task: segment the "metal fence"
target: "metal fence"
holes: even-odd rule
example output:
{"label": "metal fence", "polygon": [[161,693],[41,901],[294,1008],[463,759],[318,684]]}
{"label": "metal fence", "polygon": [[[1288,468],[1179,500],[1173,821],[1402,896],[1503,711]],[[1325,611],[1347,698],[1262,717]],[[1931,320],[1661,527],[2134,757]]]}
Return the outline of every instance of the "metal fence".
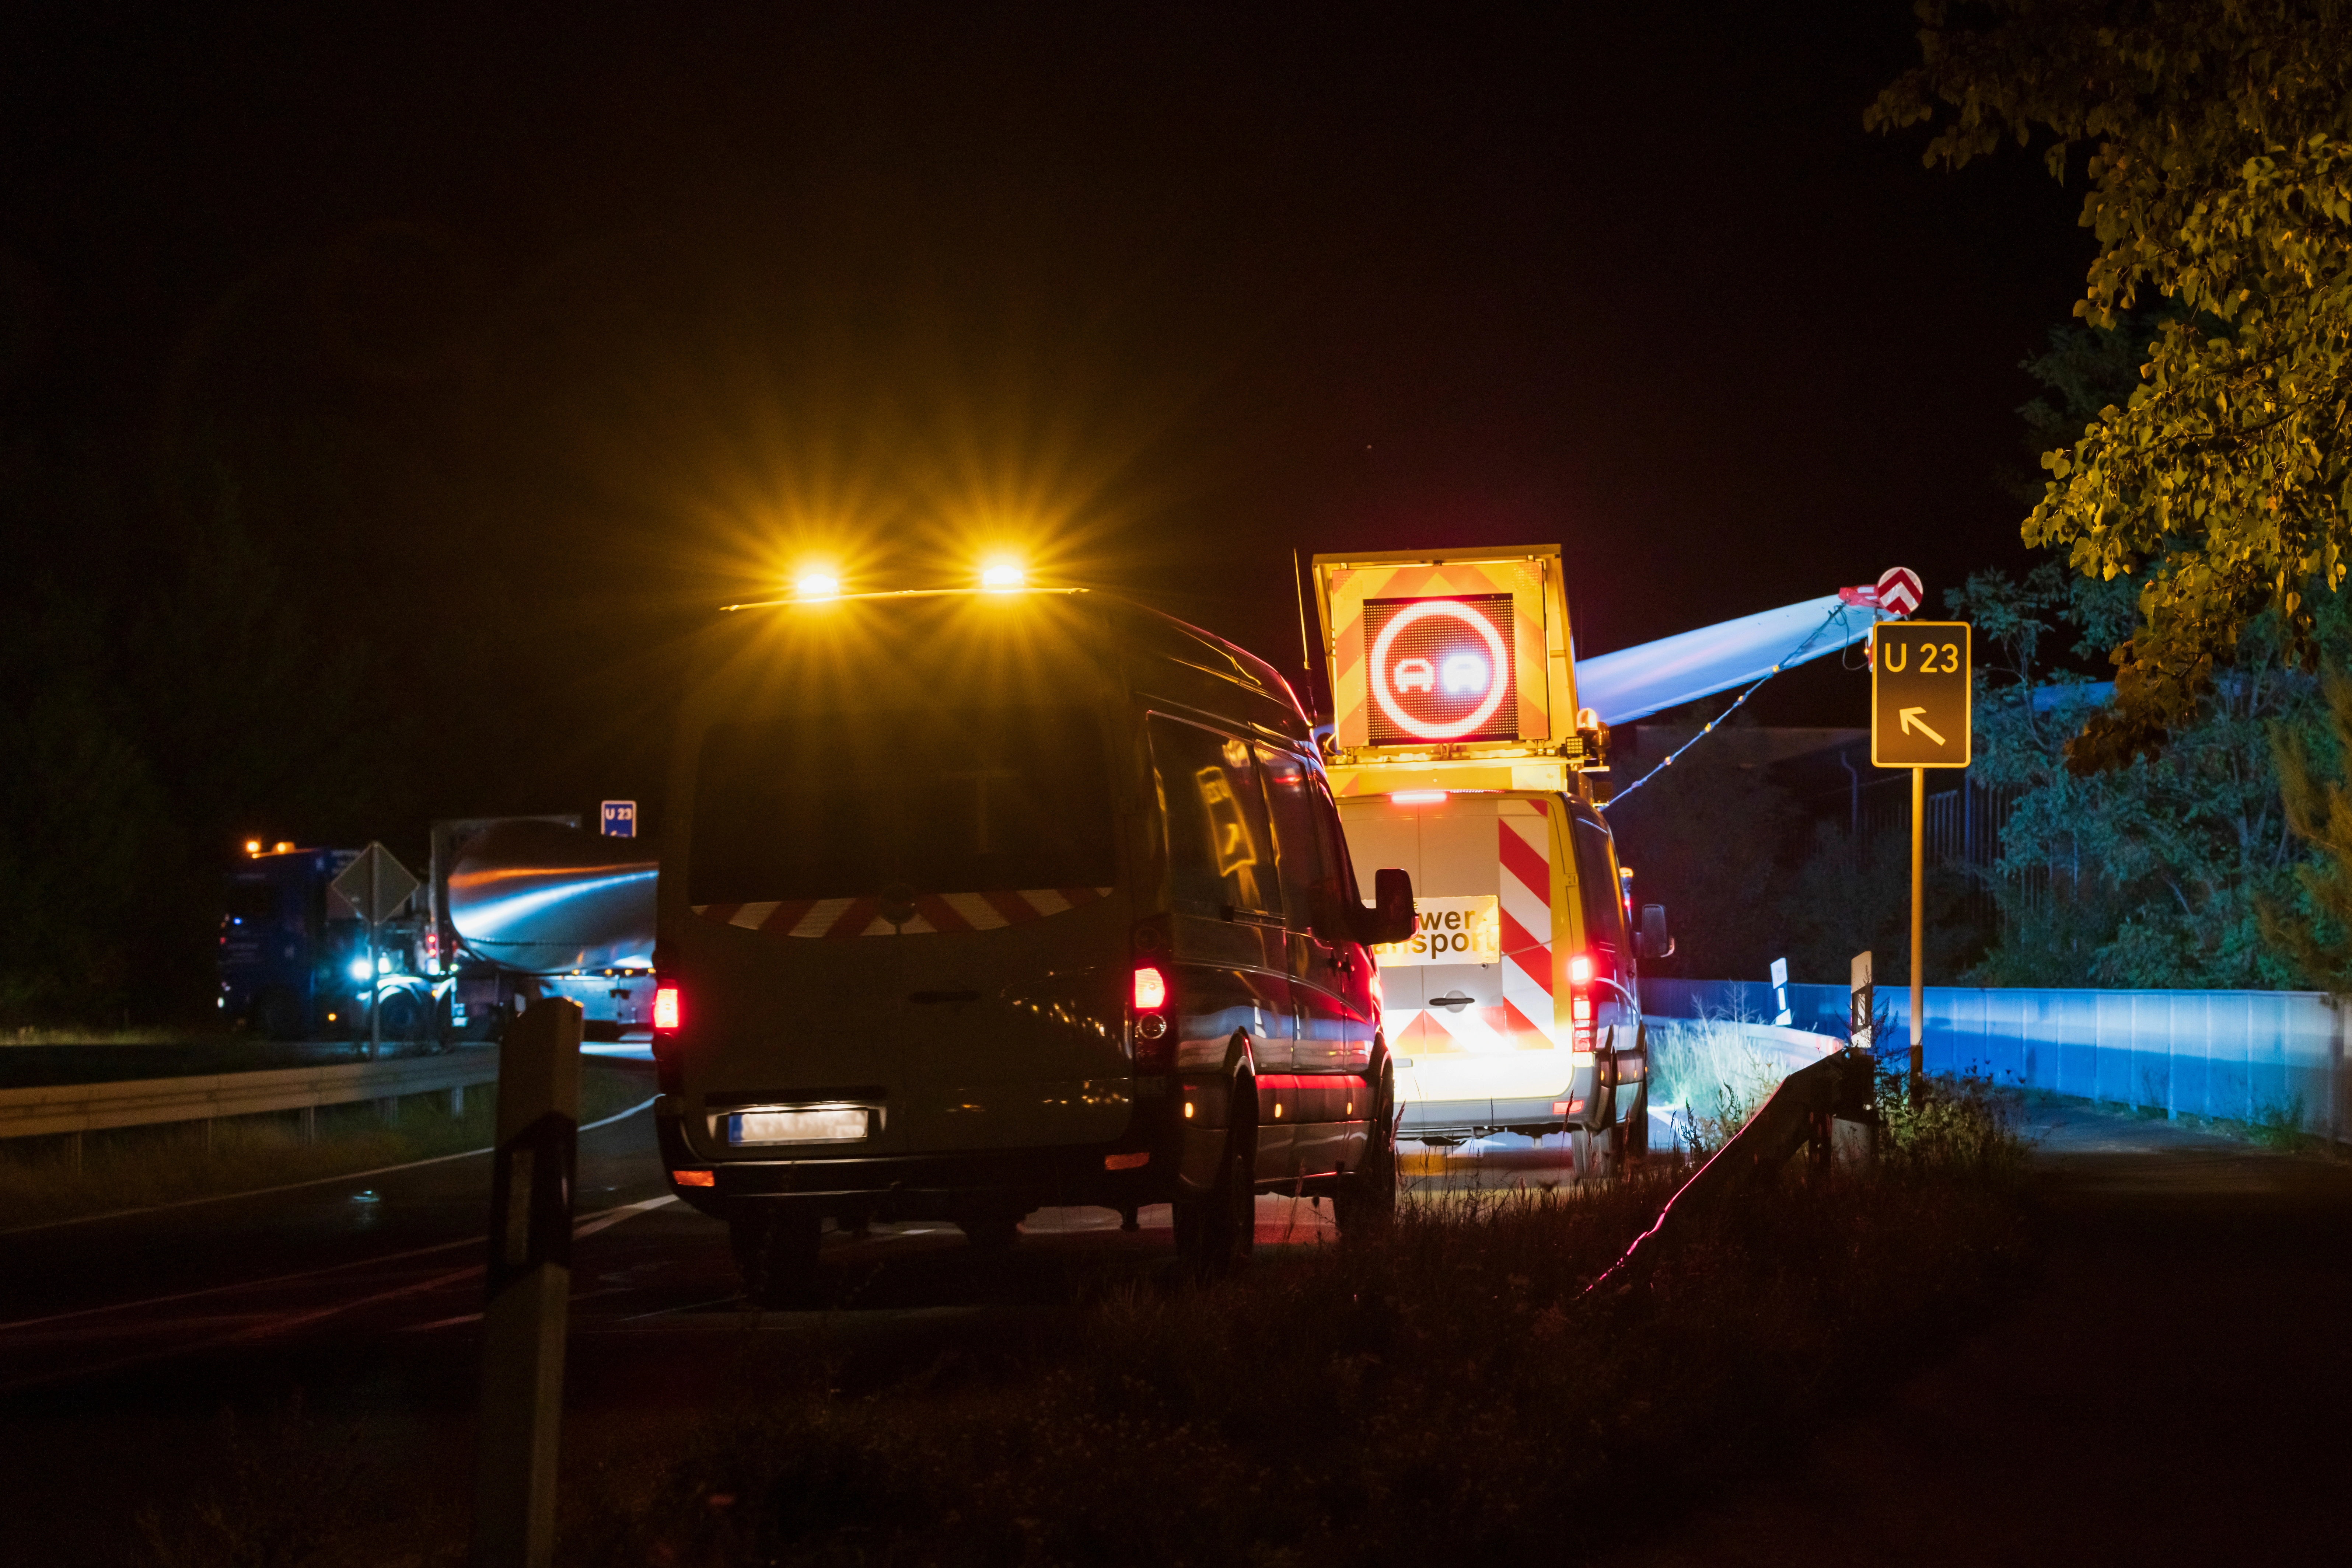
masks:
{"label": "metal fence", "polygon": [[[1976,1073],[2000,1081],[2127,1106],[2255,1124],[2280,1123],[2343,1142],[2352,1134],[2352,1081],[2347,1083],[2344,1011],[2325,993],[2246,991],[2132,991],[1930,986],[1924,993],[1923,1044],[1926,1067],[1932,1073]],[[1772,987],[1762,982],[1643,980],[1643,1009],[1666,1018],[1729,1016],[1761,1020],[1774,1016]],[[1842,1039],[1846,1033],[1850,996],[1844,986],[1792,984],[1787,988],[1793,1026]],[[1882,984],[1877,992],[1879,1012],[1893,1018],[1883,1045],[1889,1050],[1908,1048],[1908,987]]]}
{"label": "metal fence", "polygon": [[436,1057],[154,1079],[55,1085],[0,1090],[0,1140],[36,1136],[71,1135],[78,1161],[79,1133],[122,1128],[295,1110],[303,1111],[306,1132],[313,1126],[310,1114],[319,1107],[448,1091],[456,1107],[467,1088],[498,1080],[499,1051],[478,1047]]}

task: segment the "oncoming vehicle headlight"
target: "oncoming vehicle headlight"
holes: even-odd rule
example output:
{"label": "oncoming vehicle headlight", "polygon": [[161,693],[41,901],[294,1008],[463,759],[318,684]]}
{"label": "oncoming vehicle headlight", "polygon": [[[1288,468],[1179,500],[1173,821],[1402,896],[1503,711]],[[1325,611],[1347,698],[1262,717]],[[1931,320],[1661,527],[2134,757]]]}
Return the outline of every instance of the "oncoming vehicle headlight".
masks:
{"label": "oncoming vehicle headlight", "polygon": [[349,967],[350,977],[355,981],[363,982],[369,979],[372,966],[366,958],[353,960]]}

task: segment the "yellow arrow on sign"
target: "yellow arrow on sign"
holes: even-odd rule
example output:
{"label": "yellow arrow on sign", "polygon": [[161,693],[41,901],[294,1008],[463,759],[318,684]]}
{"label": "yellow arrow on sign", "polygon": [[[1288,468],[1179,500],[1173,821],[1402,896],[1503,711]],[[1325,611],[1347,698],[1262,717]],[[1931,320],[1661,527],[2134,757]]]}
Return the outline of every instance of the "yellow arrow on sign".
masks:
{"label": "yellow arrow on sign", "polygon": [[1902,731],[1906,732],[1916,728],[1939,746],[1947,744],[1945,738],[1917,717],[1927,711],[1926,707],[1906,707],[1899,710]]}

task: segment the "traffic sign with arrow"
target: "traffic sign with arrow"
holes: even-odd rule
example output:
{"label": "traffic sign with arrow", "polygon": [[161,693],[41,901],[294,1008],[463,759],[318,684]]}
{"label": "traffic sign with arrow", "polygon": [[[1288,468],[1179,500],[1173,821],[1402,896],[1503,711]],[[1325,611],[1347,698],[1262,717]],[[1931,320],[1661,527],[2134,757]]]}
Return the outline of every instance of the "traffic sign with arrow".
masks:
{"label": "traffic sign with arrow", "polygon": [[1970,628],[1967,623],[1881,623],[1872,628],[1873,710],[1872,762],[1882,768],[1967,767],[1972,759]]}

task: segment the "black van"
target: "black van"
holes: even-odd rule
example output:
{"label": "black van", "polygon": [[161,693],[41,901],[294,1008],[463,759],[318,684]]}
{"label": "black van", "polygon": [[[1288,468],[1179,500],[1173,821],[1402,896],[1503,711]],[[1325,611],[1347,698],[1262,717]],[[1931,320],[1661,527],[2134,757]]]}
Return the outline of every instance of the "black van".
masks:
{"label": "black van", "polygon": [[747,1290],[758,1300],[788,1300],[813,1267],[824,1220],[947,1218],[982,1245],[1003,1245],[1038,1206],[1173,1205],[1179,1248],[1197,1268],[1223,1268],[1249,1249],[1255,1193],[1328,1194],[1344,1228],[1385,1215],[1395,1203],[1394,1093],[1370,944],[1411,934],[1412,890],[1402,871],[1379,872],[1376,907],[1364,906],[1307,718],[1284,679],[1246,651],[1155,612],[1093,592],[1024,591],[857,596],[735,611],[683,712],[659,886],[656,1038],[660,1142],[678,1196],[730,1224]]}

